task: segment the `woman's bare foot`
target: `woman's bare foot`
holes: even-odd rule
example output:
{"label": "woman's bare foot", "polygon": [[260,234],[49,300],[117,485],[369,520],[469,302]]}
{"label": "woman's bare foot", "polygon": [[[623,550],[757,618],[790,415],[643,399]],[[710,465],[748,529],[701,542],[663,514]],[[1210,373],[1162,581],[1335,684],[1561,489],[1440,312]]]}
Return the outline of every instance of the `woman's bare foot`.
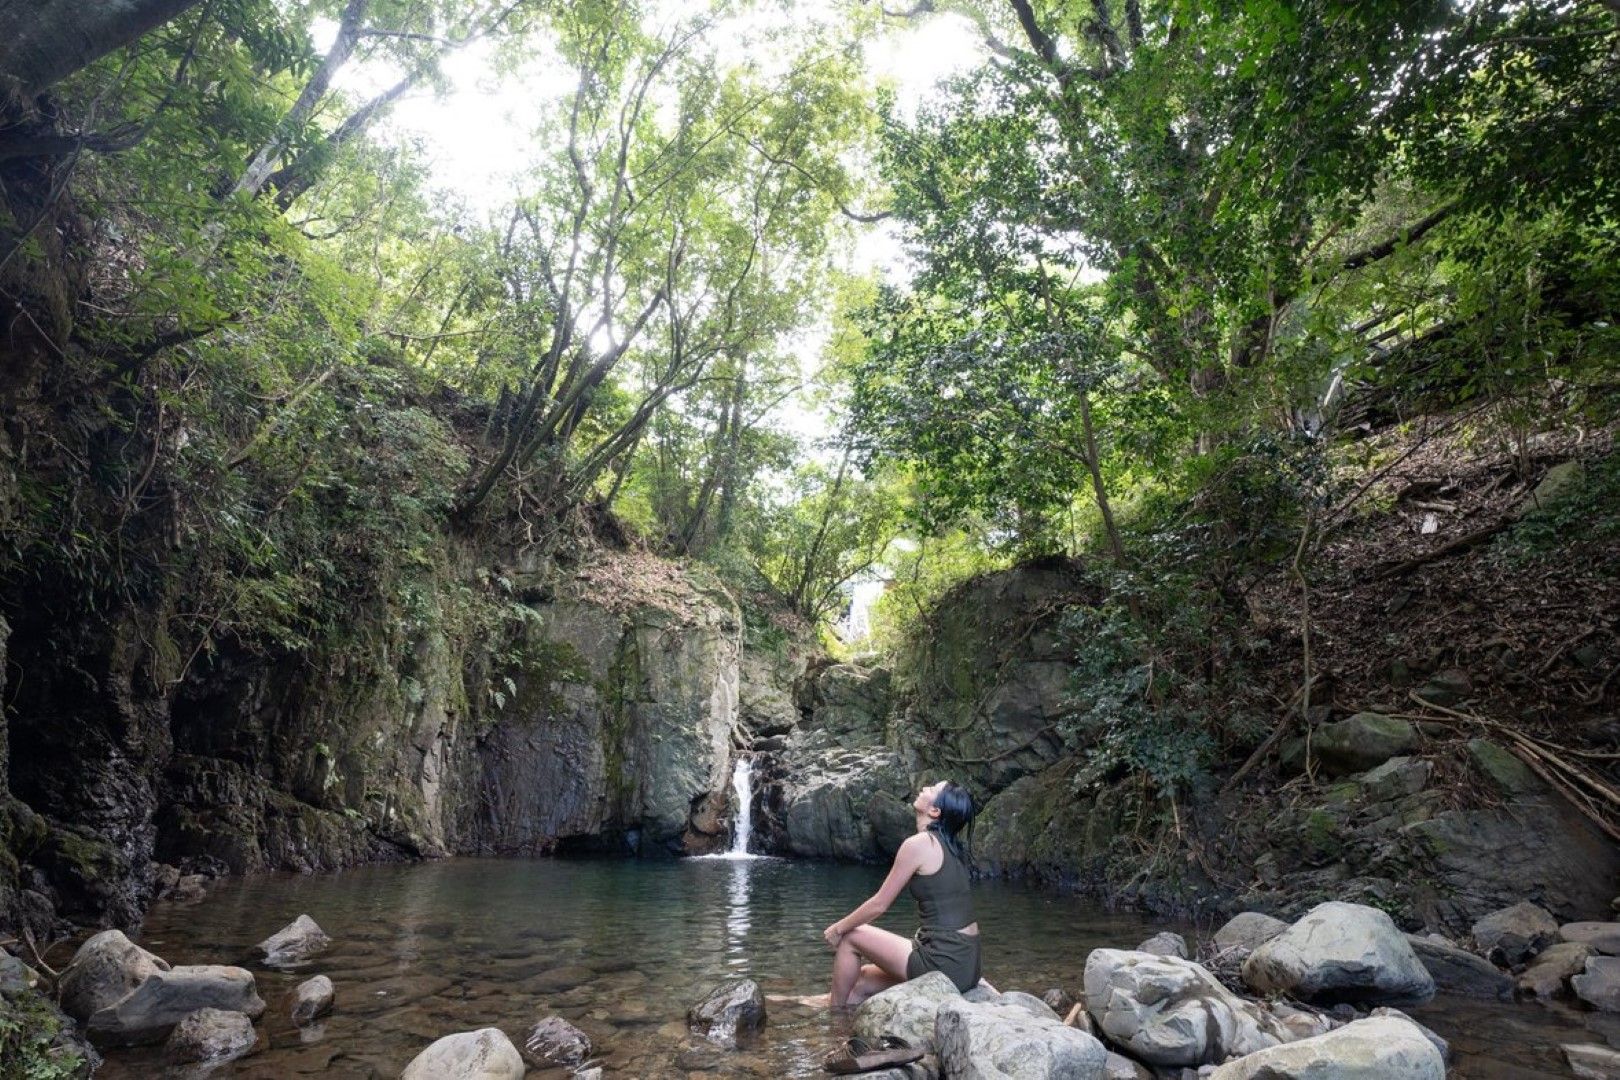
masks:
{"label": "woman's bare foot", "polygon": [[825,1009],[830,1007],[830,996],[827,992],[822,994],[809,995],[771,994],[766,995],[766,1000],[786,1004],[793,1004],[815,1009]]}

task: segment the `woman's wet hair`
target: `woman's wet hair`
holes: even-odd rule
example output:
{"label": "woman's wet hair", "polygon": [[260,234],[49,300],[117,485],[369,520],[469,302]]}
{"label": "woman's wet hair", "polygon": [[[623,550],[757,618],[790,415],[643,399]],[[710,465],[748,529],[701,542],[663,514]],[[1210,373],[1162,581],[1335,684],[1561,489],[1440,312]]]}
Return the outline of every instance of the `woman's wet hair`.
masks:
{"label": "woman's wet hair", "polygon": [[936,832],[944,844],[952,853],[965,862],[969,859],[969,845],[976,808],[972,796],[966,788],[953,782],[946,781],[933,800],[933,805],[939,812],[939,817],[928,825],[929,830]]}

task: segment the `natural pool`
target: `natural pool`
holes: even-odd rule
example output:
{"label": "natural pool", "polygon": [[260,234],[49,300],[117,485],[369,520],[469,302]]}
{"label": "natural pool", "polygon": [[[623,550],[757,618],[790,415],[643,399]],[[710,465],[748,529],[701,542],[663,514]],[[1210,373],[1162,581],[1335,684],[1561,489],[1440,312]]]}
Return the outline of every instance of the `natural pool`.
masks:
{"label": "natural pool", "polygon": [[[770,993],[804,994],[823,990],[830,956],[819,932],[876,888],[883,868],[767,860],[456,860],[371,867],[318,876],[268,875],[222,881],[199,903],[156,905],[146,920],[140,943],[174,963],[240,963],[255,971],[266,1004],[260,1053],[209,1073],[211,1077],[274,1078],[307,1076],[395,1078],[416,1053],[441,1034],[496,1025],[518,1040],[537,1019],[557,1013],[588,1032],[609,1075],[643,1078],[706,1076],[820,1077],[819,1060],[844,1034],[826,1013],[772,1003],[765,1037],[751,1049],[724,1053],[687,1039],[684,1010],[725,976],[748,976]],[[1048,890],[982,881],[974,889],[985,943],[985,975],[1001,989],[1079,988],[1086,954],[1095,946],[1130,947],[1165,925]],[[1558,1048],[1561,1042],[1620,1042],[1620,1022],[1574,1009],[1441,998],[1412,1013],[1451,1040],[1458,1054],[1453,1076],[1519,1078],[1569,1075]],[[252,962],[252,945],[307,912],[334,938],[334,946],[296,971],[277,973]],[[291,989],[316,972],[327,974],[337,986],[337,1010],[318,1027],[301,1033],[288,1018]],[[165,1068],[159,1051],[114,1051],[99,1076],[117,1078],[195,1075]],[[898,932],[910,933],[911,903],[904,897],[883,923]],[[1170,925],[1193,939],[1197,928]]]}

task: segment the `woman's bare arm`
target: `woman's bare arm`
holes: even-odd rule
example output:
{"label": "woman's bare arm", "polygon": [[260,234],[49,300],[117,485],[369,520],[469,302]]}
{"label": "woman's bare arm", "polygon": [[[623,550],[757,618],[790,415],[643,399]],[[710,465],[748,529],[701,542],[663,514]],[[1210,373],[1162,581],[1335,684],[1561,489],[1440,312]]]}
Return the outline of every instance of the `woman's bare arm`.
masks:
{"label": "woman's bare arm", "polygon": [[857,926],[870,922],[885,913],[920,866],[927,851],[927,838],[917,833],[904,841],[896,853],[891,869],[877,892],[850,913],[827,928],[826,935],[831,941]]}

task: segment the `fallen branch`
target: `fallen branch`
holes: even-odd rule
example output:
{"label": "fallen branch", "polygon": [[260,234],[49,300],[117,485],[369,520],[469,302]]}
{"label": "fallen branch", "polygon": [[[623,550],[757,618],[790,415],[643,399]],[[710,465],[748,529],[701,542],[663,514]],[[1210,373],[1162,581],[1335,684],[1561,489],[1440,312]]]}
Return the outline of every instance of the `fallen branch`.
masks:
{"label": "fallen branch", "polygon": [[1373,580],[1381,580],[1403,576],[1411,571],[1469,549],[1493,537],[1514,523],[1510,520],[1505,521],[1474,531],[1429,552],[1392,565],[1373,574]]}

